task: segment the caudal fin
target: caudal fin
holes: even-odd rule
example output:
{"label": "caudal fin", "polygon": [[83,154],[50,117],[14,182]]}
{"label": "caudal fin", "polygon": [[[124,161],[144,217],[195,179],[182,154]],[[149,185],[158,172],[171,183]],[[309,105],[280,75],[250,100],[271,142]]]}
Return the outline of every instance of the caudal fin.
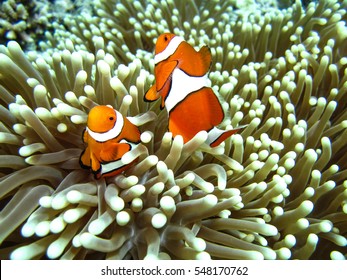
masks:
{"label": "caudal fin", "polygon": [[247,126],[245,125],[233,129],[227,130],[222,130],[215,127],[208,132],[208,137],[206,141],[207,144],[211,146],[209,147],[216,147],[224,141],[229,137],[236,133],[241,129]]}

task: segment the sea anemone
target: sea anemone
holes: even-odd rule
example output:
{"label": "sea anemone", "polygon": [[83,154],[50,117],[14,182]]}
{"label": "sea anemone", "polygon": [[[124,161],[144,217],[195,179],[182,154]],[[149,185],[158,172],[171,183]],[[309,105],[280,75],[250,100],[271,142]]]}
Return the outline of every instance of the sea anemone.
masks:
{"label": "sea anemone", "polygon": [[[263,6],[261,1],[252,1],[248,7],[235,7],[232,1],[101,1],[95,1],[95,13],[66,17],[63,26],[53,21],[54,33],[46,32],[46,41],[38,43],[42,51],[24,52],[15,40],[0,48],[0,210],[0,259],[310,259],[346,259],[347,239],[347,56],[346,2],[323,0],[304,7],[299,0],[283,11],[273,6]],[[227,115],[221,126],[225,128],[248,124],[246,128],[214,149],[206,145],[207,132],[201,132],[185,145],[181,136],[172,137],[167,131],[167,113],[160,110],[157,102],[150,104],[143,102],[144,93],[153,83],[153,49],[156,37],[163,32],[173,32],[183,37],[194,46],[210,45],[214,63],[209,77]],[[142,133],[139,146],[121,158],[126,164],[138,157],[138,162],[120,176],[97,180],[87,171],[81,169],[78,160],[83,147],[81,137],[89,109],[98,104],[110,104],[124,115],[135,117]]]}

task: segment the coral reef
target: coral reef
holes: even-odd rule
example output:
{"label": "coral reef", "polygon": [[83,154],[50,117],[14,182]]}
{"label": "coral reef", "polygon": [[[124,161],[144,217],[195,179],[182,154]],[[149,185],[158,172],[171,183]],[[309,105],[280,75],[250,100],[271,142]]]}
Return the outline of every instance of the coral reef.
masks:
{"label": "coral reef", "polygon": [[[298,1],[288,8],[249,9],[247,15],[235,14],[232,1],[101,1],[94,1],[96,14],[88,13],[65,17],[63,26],[53,21],[54,32],[45,32],[46,40],[38,43],[43,52],[24,52],[15,40],[0,47],[0,234],[0,259],[315,259],[345,259],[347,240],[347,59],[346,1],[324,0],[304,6]],[[207,132],[200,132],[186,145],[180,136],[173,138],[167,131],[167,116],[165,111],[160,111],[157,103],[143,103],[144,92],[153,84],[153,47],[157,36],[163,32],[174,32],[195,46],[209,45],[213,55],[213,65],[209,77],[227,115],[221,126],[225,128],[248,124],[247,128],[213,149],[204,144]],[[98,180],[79,166],[78,159],[83,147],[81,137],[88,111],[97,104],[110,104],[124,115],[136,117],[141,130],[141,143],[121,159],[126,163],[139,156],[139,161],[121,176]]]}
{"label": "coral reef", "polygon": [[0,43],[4,44],[11,40],[15,40],[27,49],[33,50],[37,49],[37,41],[44,40],[45,38],[44,33],[49,30],[52,31],[53,29],[51,22],[61,23],[67,12],[74,14],[82,11],[86,12],[90,12],[92,8],[89,1],[51,0],[52,1],[44,0],[23,0],[19,1],[15,0],[5,0],[0,5]]}

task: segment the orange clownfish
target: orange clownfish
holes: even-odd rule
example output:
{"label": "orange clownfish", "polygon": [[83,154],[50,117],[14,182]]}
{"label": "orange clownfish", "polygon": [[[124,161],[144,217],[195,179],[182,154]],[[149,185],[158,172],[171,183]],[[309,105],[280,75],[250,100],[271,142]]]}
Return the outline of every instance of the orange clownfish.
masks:
{"label": "orange clownfish", "polygon": [[237,132],[241,127],[229,130],[222,130],[217,128],[224,118],[224,113],[217,97],[209,86],[208,74],[211,64],[212,58],[210,50],[207,46],[203,46],[198,52],[189,44],[180,37],[169,33],[164,33],[158,37],[155,48],[155,83],[146,93],[144,97],[144,101],[154,101],[161,97],[161,109],[166,108],[169,115],[168,129],[174,136],[181,135],[185,143],[190,140],[199,132],[204,130],[208,132],[208,137],[206,141],[211,147],[215,147],[233,134]]}
{"label": "orange clownfish", "polygon": [[91,169],[96,179],[108,176],[113,176],[119,174],[130,167],[131,163],[126,165],[121,162],[121,159],[124,154],[129,151],[140,142],[140,132],[138,128],[125,117],[109,105],[105,106],[101,105],[92,108],[89,113],[87,121],[87,126],[83,133],[83,142],[87,145],[85,149],[81,154],[80,159],[80,165],[84,168]]}

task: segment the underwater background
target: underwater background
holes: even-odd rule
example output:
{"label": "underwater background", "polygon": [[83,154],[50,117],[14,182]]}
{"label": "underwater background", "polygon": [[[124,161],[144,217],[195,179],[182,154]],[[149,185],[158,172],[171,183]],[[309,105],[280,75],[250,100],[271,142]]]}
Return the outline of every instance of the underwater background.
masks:
{"label": "underwater background", "polygon": [[[79,1],[9,1],[1,1],[0,9],[0,259],[347,259],[347,55],[346,0],[296,1],[235,0],[217,1],[190,0],[150,1],[101,0]],[[249,125],[216,148],[205,147],[203,134],[198,134],[187,145],[167,132],[167,113],[159,109],[159,102],[145,103],[142,97],[154,82],[154,48],[157,36],[165,32],[176,33],[197,49],[208,44],[212,53],[212,66],[208,77],[226,115],[221,128]],[[97,180],[79,165],[79,157],[83,148],[82,135],[89,110],[99,104],[110,104],[124,115],[137,118],[142,132],[140,145],[126,156],[128,163],[138,157],[138,162],[119,176]]]}

